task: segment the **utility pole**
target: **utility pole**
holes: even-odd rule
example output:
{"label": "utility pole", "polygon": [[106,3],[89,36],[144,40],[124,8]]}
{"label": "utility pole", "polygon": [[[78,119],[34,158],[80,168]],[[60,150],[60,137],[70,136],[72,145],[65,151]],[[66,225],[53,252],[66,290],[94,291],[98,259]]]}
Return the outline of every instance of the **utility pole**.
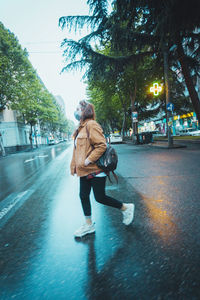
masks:
{"label": "utility pole", "polygon": [[172,113],[171,111],[167,109],[168,104],[170,104],[171,103],[170,98],[169,78],[169,71],[168,54],[167,47],[165,47],[163,51],[164,63],[164,71],[165,87],[166,105],[166,112],[167,110],[166,116],[167,114],[166,122],[167,126],[168,142],[168,148],[173,147],[173,138],[171,130],[172,126],[171,127],[171,122],[169,123],[171,115],[172,117]]}

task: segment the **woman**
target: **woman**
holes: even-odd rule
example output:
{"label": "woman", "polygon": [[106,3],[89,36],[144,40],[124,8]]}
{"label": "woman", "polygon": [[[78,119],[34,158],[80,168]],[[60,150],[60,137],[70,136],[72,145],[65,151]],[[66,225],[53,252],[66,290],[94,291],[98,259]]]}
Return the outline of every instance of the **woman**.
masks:
{"label": "woman", "polygon": [[95,162],[99,159],[106,149],[106,141],[101,127],[95,120],[95,113],[93,105],[85,101],[80,101],[80,102],[74,114],[76,119],[80,121],[79,127],[74,134],[74,144],[73,155],[70,167],[71,167],[71,175],[77,174],[80,179],[80,197],[86,221],[75,233],[75,237],[80,237],[95,232],[95,227],[92,221],[91,212],[90,196],[91,188],[93,188],[94,195],[97,202],[101,203],[108,206],[114,207],[122,211],[123,219],[123,224],[128,225],[133,221],[134,213],[134,204],[125,204],[115,199],[110,197],[105,194],[106,174],[100,169],[98,167]]}

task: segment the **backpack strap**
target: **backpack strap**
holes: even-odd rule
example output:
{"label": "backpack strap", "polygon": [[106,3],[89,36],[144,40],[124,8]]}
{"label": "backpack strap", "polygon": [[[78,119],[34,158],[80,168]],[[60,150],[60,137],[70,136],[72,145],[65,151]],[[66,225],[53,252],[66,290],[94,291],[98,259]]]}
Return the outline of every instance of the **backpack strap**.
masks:
{"label": "backpack strap", "polygon": [[118,185],[118,177],[113,170],[112,173]]}
{"label": "backpack strap", "polygon": [[[118,185],[118,177],[115,173],[114,171],[111,171],[117,183]],[[113,181],[112,181],[110,176],[110,172],[105,172],[110,182],[113,183]]]}
{"label": "backpack strap", "polygon": [[[118,185],[118,177],[115,173],[114,171],[111,171],[117,183]],[[104,172],[107,176],[110,182],[113,183],[110,177],[110,172]],[[90,140],[89,135],[89,131],[87,127],[87,123],[86,125],[86,131],[88,140]],[[91,145],[93,148],[94,150],[94,147],[91,143]]]}

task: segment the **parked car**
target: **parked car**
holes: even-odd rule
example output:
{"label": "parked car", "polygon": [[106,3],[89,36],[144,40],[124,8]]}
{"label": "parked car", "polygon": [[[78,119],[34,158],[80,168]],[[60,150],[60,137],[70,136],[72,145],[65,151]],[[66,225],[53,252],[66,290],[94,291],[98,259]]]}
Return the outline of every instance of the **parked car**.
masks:
{"label": "parked car", "polygon": [[194,129],[195,130],[191,130],[191,135],[194,136],[200,136],[200,130]]}
{"label": "parked car", "polygon": [[176,135],[179,136],[200,136],[200,130],[193,128],[186,128],[188,129],[183,129],[179,131],[176,132]]}
{"label": "parked car", "polygon": [[176,135],[183,136],[188,136],[192,135],[190,130],[188,129],[182,129],[184,130],[177,131]]}
{"label": "parked car", "polygon": [[110,137],[110,143],[122,143],[123,139],[122,141],[122,136],[119,134],[111,134]]}
{"label": "parked car", "polygon": [[55,139],[50,139],[48,143],[50,145],[55,145],[56,143]]}

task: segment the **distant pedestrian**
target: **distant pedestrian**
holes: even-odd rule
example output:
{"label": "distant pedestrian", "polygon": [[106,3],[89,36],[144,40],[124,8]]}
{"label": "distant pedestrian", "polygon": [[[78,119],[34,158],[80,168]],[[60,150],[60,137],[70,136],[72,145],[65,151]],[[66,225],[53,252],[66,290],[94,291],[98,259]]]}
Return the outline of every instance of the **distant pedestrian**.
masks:
{"label": "distant pedestrian", "polygon": [[[76,119],[80,121],[78,129],[74,132],[74,144],[73,155],[70,167],[71,167],[71,175],[77,174],[80,179],[80,197],[86,221],[75,233],[75,237],[80,237],[95,232],[95,226],[92,220],[90,197],[91,188],[93,188],[94,196],[97,202],[101,203],[108,206],[114,207],[122,211],[123,219],[123,224],[128,225],[133,221],[134,215],[134,204],[132,203],[126,204],[106,195],[105,193],[106,175],[95,163],[106,150],[106,141],[101,127],[95,120],[95,113],[93,105],[83,100],[79,102],[79,104],[74,114]],[[87,130],[89,133],[89,139],[88,137]]]}

